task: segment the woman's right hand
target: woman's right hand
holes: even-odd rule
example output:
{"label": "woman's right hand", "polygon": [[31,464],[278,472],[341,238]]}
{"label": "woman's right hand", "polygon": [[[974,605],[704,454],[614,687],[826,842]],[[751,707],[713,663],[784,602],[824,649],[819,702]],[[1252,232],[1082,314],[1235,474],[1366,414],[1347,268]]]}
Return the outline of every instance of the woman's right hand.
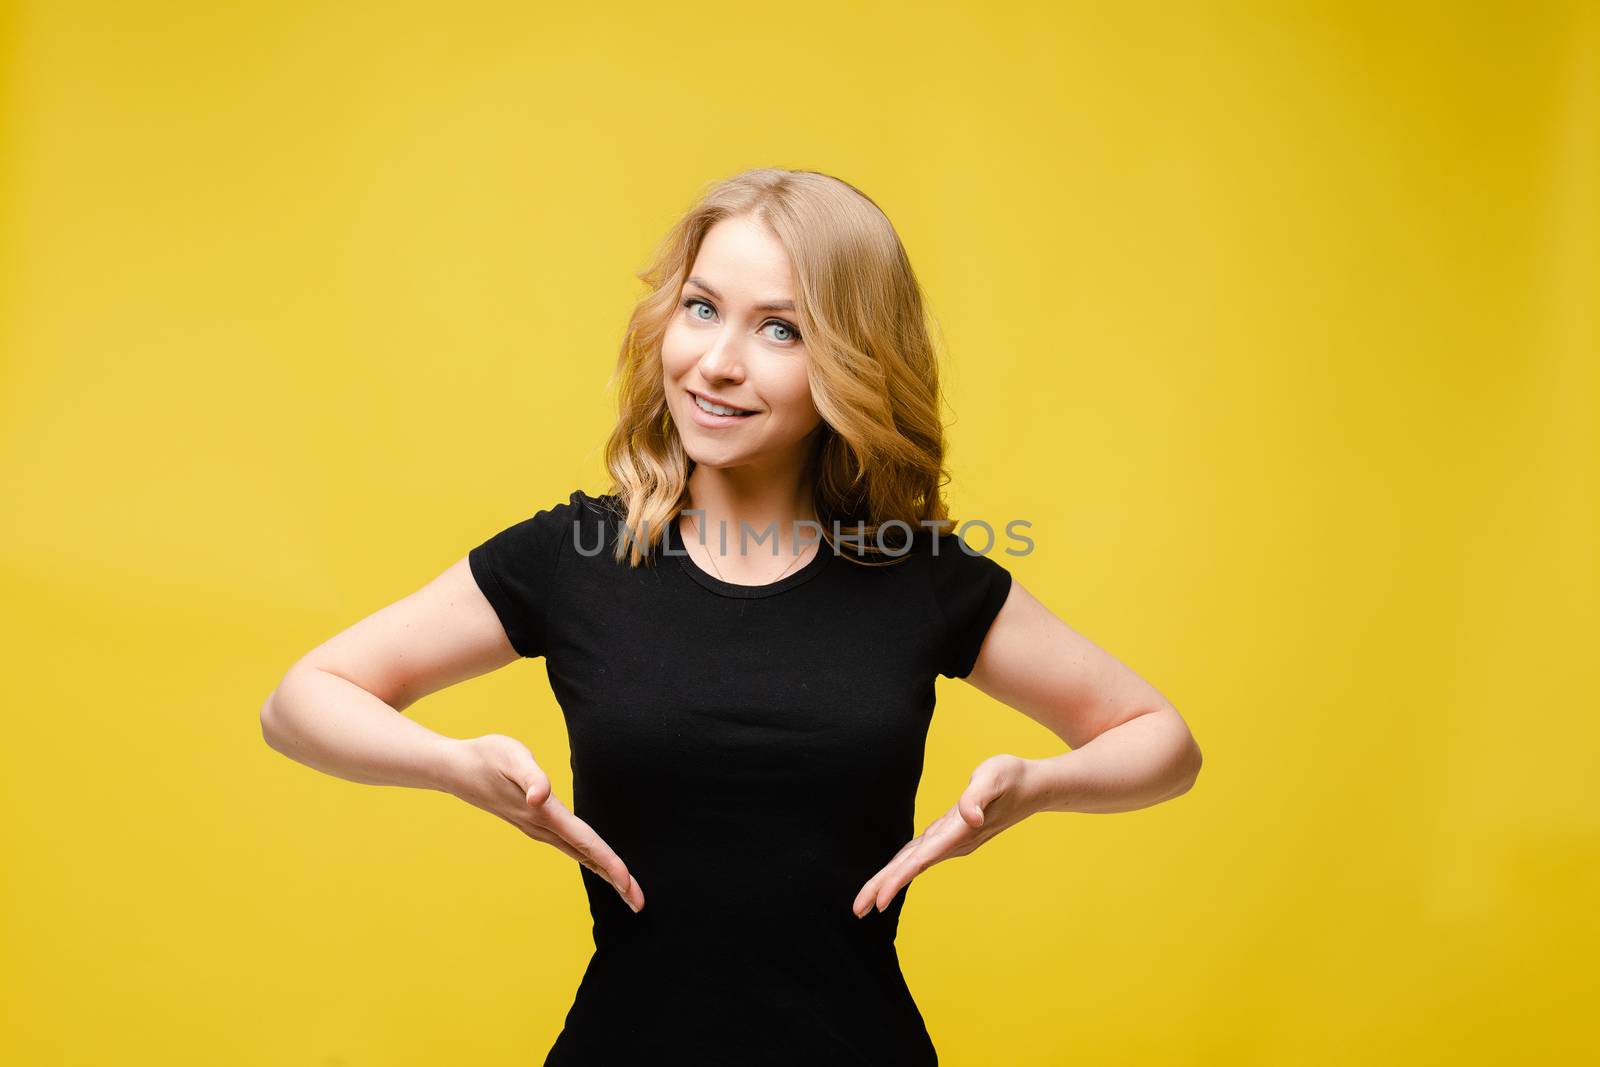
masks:
{"label": "woman's right hand", "polygon": [[506,735],[493,734],[453,742],[449,793],[510,823],[529,837],[552,845],[613,885],[634,912],[640,912],[644,902],[642,888],[633,880],[623,861],[589,825],[577,817],[551,793],[549,779],[525,745]]}

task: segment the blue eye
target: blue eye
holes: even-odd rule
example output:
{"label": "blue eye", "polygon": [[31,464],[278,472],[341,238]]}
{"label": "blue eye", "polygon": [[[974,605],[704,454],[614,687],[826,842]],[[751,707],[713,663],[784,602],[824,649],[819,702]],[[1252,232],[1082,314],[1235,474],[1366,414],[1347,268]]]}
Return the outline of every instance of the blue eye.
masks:
{"label": "blue eye", "polygon": [[[799,342],[801,338],[798,330],[793,324],[781,319],[769,319],[761,328],[775,327],[786,332],[786,336],[771,338],[781,344],[792,345]],[[706,300],[690,296],[683,301],[682,305],[696,321],[706,322],[711,320],[695,313],[700,306],[715,314],[715,310]]]}

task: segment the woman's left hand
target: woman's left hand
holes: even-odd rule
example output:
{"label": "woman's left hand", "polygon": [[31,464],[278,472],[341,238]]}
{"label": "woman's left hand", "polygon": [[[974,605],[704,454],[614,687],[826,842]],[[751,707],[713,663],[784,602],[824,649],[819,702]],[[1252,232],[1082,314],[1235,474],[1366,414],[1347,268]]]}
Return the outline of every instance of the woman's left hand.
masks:
{"label": "woman's left hand", "polygon": [[957,804],[899,850],[893,858],[862,887],[851,909],[860,918],[874,907],[882,911],[913,878],[941,860],[968,855],[983,843],[1036,811],[1028,792],[1028,777],[1031,761],[1005,754],[991,757],[977,767]]}

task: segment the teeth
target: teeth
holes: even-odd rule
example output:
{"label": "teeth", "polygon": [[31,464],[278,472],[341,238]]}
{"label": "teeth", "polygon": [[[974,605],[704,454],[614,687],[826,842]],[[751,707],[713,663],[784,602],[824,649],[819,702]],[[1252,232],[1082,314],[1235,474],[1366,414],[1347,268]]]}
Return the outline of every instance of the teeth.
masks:
{"label": "teeth", "polygon": [[722,415],[743,415],[749,413],[739,409],[727,407],[711,403],[705,400],[696,393],[693,400],[701,409],[713,414]]}

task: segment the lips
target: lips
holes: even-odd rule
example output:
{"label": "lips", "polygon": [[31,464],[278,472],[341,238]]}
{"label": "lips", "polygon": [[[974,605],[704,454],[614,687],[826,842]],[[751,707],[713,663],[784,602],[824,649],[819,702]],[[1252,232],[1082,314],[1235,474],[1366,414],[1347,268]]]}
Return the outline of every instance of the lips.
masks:
{"label": "lips", "polygon": [[690,390],[691,402],[695,402],[696,398],[715,405],[731,409],[741,413],[737,415],[723,415],[706,411],[696,403],[696,408],[706,414],[716,418],[740,418],[757,413],[754,409],[746,409],[738,405],[715,399],[709,396]]}

